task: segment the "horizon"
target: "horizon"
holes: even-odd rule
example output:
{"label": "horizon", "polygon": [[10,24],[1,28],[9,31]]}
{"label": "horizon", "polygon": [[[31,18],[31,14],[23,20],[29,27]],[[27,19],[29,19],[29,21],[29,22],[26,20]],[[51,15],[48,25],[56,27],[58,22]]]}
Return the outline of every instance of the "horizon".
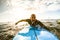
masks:
{"label": "horizon", "polygon": [[[40,19],[39,21],[41,21],[41,22],[56,22],[57,20],[60,20],[60,19]],[[4,23],[4,22],[7,22],[7,23],[12,22],[14,23],[18,21],[0,21],[0,22],[3,22]],[[19,21],[19,20],[18,20]]]}

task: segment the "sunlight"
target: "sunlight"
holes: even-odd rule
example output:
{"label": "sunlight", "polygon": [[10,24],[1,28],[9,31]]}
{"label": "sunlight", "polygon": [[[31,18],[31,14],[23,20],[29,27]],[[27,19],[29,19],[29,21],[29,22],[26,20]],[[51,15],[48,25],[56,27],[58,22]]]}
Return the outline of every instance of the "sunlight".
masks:
{"label": "sunlight", "polygon": [[[42,6],[41,4],[41,8],[39,8],[38,0],[36,5],[36,3],[32,4],[26,1],[22,4],[20,4],[24,1],[18,0],[11,0],[11,4],[13,8],[10,10],[10,13],[14,16],[15,20],[16,21],[20,19],[25,19],[29,18],[32,13],[36,14],[37,18],[38,19],[42,17],[39,15],[45,13],[46,9],[43,4]],[[21,2],[20,3],[20,1],[21,1]],[[36,2],[36,1],[35,0],[35,2]],[[39,14],[38,15],[38,13],[39,13]],[[39,16],[40,16],[40,17],[39,18]]]}

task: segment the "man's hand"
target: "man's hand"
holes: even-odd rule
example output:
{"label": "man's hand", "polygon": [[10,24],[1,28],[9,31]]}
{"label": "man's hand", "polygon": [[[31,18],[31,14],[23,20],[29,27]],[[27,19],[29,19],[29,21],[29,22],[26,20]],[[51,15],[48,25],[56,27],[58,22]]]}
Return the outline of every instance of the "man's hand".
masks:
{"label": "man's hand", "polygon": [[15,23],[16,26],[18,23]]}

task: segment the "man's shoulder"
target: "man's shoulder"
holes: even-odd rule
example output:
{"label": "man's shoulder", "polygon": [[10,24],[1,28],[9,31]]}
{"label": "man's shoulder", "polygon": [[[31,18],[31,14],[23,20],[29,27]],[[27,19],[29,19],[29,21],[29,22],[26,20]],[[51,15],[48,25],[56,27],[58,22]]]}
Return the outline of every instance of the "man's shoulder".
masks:
{"label": "man's shoulder", "polygon": [[26,21],[29,21],[31,19],[26,19]]}
{"label": "man's shoulder", "polygon": [[42,22],[39,20],[37,20],[37,23],[41,25],[42,25]]}
{"label": "man's shoulder", "polygon": [[39,22],[41,21],[37,20],[35,21]]}
{"label": "man's shoulder", "polygon": [[43,23],[39,20],[37,20],[38,23]]}

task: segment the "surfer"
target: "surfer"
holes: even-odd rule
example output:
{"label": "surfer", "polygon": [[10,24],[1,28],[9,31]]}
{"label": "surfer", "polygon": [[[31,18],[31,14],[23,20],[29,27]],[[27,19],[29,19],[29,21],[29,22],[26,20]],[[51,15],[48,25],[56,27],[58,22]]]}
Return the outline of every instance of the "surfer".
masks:
{"label": "surfer", "polygon": [[40,25],[41,27],[46,29],[49,30],[43,23],[36,19],[36,15],[34,14],[32,14],[30,18],[31,19],[26,19],[20,20],[14,24],[16,25],[20,22],[25,21],[23,22],[27,22],[31,25],[29,26],[35,27],[36,25]]}

